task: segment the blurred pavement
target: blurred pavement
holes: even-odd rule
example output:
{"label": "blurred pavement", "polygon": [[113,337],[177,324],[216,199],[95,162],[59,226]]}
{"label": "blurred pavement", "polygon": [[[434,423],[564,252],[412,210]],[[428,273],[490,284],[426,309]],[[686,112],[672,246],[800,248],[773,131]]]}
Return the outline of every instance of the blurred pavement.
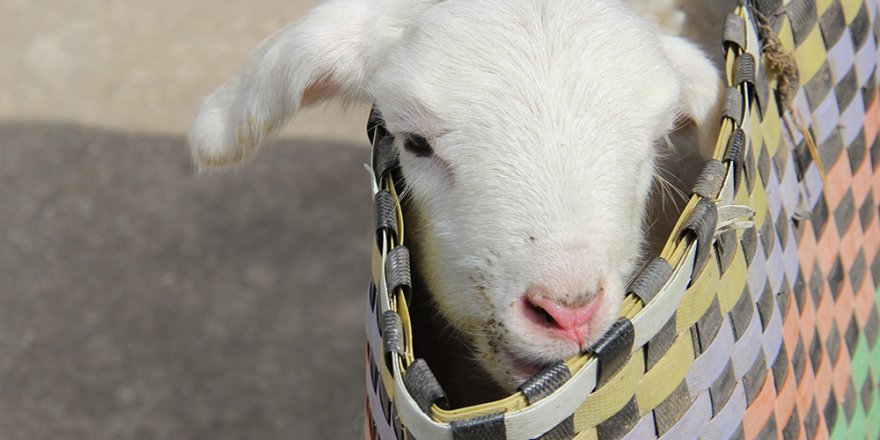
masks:
{"label": "blurred pavement", "polygon": [[229,173],[201,177],[194,174],[183,138],[200,99],[232,73],[259,40],[304,12],[314,1],[212,2],[27,1],[0,0],[0,233],[0,440],[88,439],[357,439],[363,422],[363,299],[369,277],[370,200],[367,174],[361,166],[368,158],[365,132],[366,108],[356,107],[344,112],[335,106],[305,112],[245,168]]}

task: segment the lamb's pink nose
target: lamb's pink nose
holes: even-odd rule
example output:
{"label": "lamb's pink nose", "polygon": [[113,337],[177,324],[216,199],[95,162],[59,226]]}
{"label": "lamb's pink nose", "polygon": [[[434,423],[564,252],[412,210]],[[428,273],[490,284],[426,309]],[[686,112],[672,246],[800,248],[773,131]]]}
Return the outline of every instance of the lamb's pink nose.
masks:
{"label": "lamb's pink nose", "polygon": [[527,299],[532,306],[541,310],[547,314],[554,325],[560,329],[565,331],[578,330],[589,322],[595,314],[598,305],[598,301],[591,301],[586,305],[578,307],[570,307],[548,298],[541,296],[531,296]]}

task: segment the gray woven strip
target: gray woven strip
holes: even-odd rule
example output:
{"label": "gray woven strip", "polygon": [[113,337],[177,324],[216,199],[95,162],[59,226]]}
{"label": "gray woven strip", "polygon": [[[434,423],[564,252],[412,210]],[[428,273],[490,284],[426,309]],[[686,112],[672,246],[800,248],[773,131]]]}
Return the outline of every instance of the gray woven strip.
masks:
{"label": "gray woven strip", "polygon": [[628,433],[633,430],[640,420],[639,407],[634,396],[624,407],[611,417],[597,425],[597,437],[600,439],[622,439]]}
{"label": "gray woven strip", "polygon": [[777,356],[771,366],[771,370],[774,377],[774,382],[777,393],[782,389],[788,374],[789,368],[789,360],[785,346],[785,344],[782,344],[777,354]]}
{"label": "gray woven strip", "polygon": [[685,414],[690,407],[692,403],[690,396],[690,391],[687,385],[687,381],[683,380],[669,396],[654,409],[654,417],[658,436],[661,436],[670,430]]}
{"label": "gray woven strip", "polygon": [[753,0],[752,2],[757,10],[759,12],[766,17],[771,17],[775,15],[781,9],[782,5],[782,0]]}
{"label": "gray woven strip", "polygon": [[386,135],[387,131],[380,113],[374,105],[368,118],[367,131],[368,137],[371,144],[372,145],[377,137],[382,137]]}
{"label": "gray woven strip", "polygon": [[597,388],[603,384],[609,379],[614,376],[617,372],[626,362],[630,356],[634,339],[634,328],[632,323],[628,318],[620,317],[610,328],[588,351],[595,355],[598,359],[597,380]]}
{"label": "gray woven strip", "polygon": [[[804,417],[803,424],[803,428],[805,432],[805,437],[809,439],[813,439],[817,438],[818,425],[820,420],[816,401],[813,399],[809,409]],[[797,413],[797,410],[792,412]]]}
{"label": "gray woven strip", "polygon": [[874,401],[876,390],[875,384],[873,379],[872,379],[871,375],[867,375],[864,382],[861,390],[859,393],[861,399],[862,405],[863,410],[868,413]]}
{"label": "gray woven strip", "polygon": [[741,48],[745,48],[746,44],[746,35],[745,24],[742,19],[736,14],[731,13],[727,15],[725,22],[723,36],[723,41],[726,43],[730,43],[735,44]]}
{"label": "gray woven strip", "polygon": [[797,411],[792,411],[789,420],[785,425],[783,429],[782,434],[784,440],[797,439],[799,438],[801,428],[801,424],[799,416]]}
{"label": "gray woven strip", "polygon": [[755,183],[757,176],[756,162],[754,148],[748,148],[746,151],[744,167],[745,178],[744,179],[747,186],[746,187],[748,193],[751,194],[755,187]]}
{"label": "gray woven strip", "polygon": [[571,378],[571,373],[566,364],[562,361],[558,361],[549,365],[523,383],[519,388],[525,395],[529,404],[533,404],[551,394],[568,380]]}
{"label": "gray woven strip", "polygon": [[763,119],[763,114],[766,110],[770,96],[770,87],[769,87],[765,71],[763,67],[759,65],[758,67],[757,76],[758,79],[756,84],[754,96],[749,98],[751,104],[751,99],[754,98],[757,102],[758,106],[759,118]]}
{"label": "gray woven strip", "polygon": [[831,330],[825,342],[825,346],[828,358],[832,365],[836,365],[840,355],[841,343],[840,334],[837,326],[833,321],[831,325]]}
{"label": "gray woven strip", "polygon": [[798,1],[794,2],[786,2],[785,10],[789,18],[792,30],[792,34],[796,47],[801,45],[807,39],[809,35],[815,27],[818,19],[816,2],[812,1]]}
{"label": "gray woven strip", "polygon": [[723,275],[732,262],[736,253],[737,243],[735,230],[728,230],[718,236],[715,243],[716,252],[721,276]]}
{"label": "gray woven strip", "polygon": [[772,286],[767,282],[756,305],[760,316],[762,327],[766,332],[772,318],[776,302],[774,296]]}
{"label": "gray woven strip", "polygon": [[833,75],[829,63],[824,63],[819,70],[803,87],[810,108],[818,108],[822,103],[826,97],[833,89],[835,80],[832,76]]}
{"label": "gray woven strip", "polygon": [[738,89],[733,87],[728,87],[725,92],[723,115],[733,120],[738,127],[741,123],[743,108],[743,99],[742,95]]}
{"label": "gray woven strip", "polygon": [[[751,294],[746,290],[741,295],[739,299],[729,313],[731,321],[733,325],[735,340],[741,339],[745,334],[747,329],[751,324],[755,308],[755,303],[752,302]],[[748,289],[747,285],[744,289]]]}
{"label": "gray woven strip", "polygon": [[734,80],[736,85],[740,85],[744,83],[748,83],[755,84],[756,78],[756,66],[754,57],[748,53],[744,53],[737,58],[734,63]]}
{"label": "gray woven strip", "polygon": [[573,416],[570,416],[560,423],[550,431],[542,435],[538,440],[569,440],[575,437]]}
{"label": "gray woven strip", "polygon": [[766,361],[762,353],[759,353],[759,355],[753,364],[742,378],[742,382],[746,393],[747,404],[751,405],[757,397],[764,385],[767,373],[767,366]]}
{"label": "gray woven strip", "polygon": [[404,384],[407,390],[423,412],[429,414],[431,406],[435,404],[443,408],[448,407],[447,397],[439,383],[427,364],[423,359],[416,359],[409,367],[406,371],[404,379]]}
{"label": "gray woven strip", "polygon": [[746,144],[746,136],[744,130],[741,128],[736,128],[728,140],[724,158],[724,161],[730,161],[734,163],[734,183],[738,189],[741,179],[744,163]]}
{"label": "gray woven strip", "polygon": [[672,266],[662,257],[656,257],[639,275],[629,286],[628,291],[637,295],[646,304],[651,301],[670,278],[673,270]]}
{"label": "gray woven strip", "polygon": [[734,373],[733,365],[731,360],[727,365],[723,371],[709,389],[713,410],[713,416],[717,415],[721,409],[723,409],[732,394],[737,384],[737,379]]}
{"label": "gray woven strip", "polygon": [[372,168],[379,182],[389,171],[397,166],[397,157],[393,146],[394,138],[390,134],[381,137],[374,143],[373,154],[373,161]]}
{"label": "gray woven strip", "polygon": [[848,383],[847,388],[844,395],[842,400],[840,403],[842,404],[847,420],[853,421],[852,420],[854,414],[856,401],[855,387],[853,382],[851,378]]}
{"label": "gray woven strip", "polygon": [[830,394],[823,411],[824,418],[829,432],[833,432],[834,427],[840,412],[838,402],[835,397],[834,392],[830,393]]}
{"label": "gray woven strip", "polygon": [[726,171],[726,167],[718,160],[712,159],[707,162],[702,170],[700,175],[693,188],[693,193],[705,198],[716,199],[721,189]]}
{"label": "gray woven strip", "polygon": [[402,322],[400,317],[396,312],[389,310],[383,313],[383,332],[382,336],[385,353],[403,353],[404,349],[404,339]]}
{"label": "gray woven strip", "polygon": [[404,293],[408,298],[411,294],[411,280],[410,257],[408,249],[402,245],[394,248],[388,253],[385,267],[386,281],[389,294],[395,291],[399,288],[403,289]]}
{"label": "gray woven strip", "polygon": [[454,440],[501,440],[506,439],[506,430],[504,422],[504,413],[500,412],[470,419],[450,422],[450,425]]}
{"label": "gray woven strip", "polygon": [[870,32],[870,18],[869,18],[865,3],[862,3],[858,12],[849,26],[849,29],[857,51],[861,49],[864,45]]}
{"label": "gray woven strip", "polygon": [[646,370],[652,369],[656,364],[669,350],[675,341],[677,336],[676,327],[676,316],[674,313],[667,322],[653,338],[647,342],[646,365]]}
{"label": "gray woven strip", "polygon": [[691,278],[696,279],[702,271],[708,259],[712,245],[714,235],[717,222],[717,208],[714,202],[707,198],[701,198],[695,207],[684,226],[682,236],[688,231],[694,233],[698,241],[698,246],[694,270]]}
{"label": "gray woven strip", "polygon": [[706,351],[712,344],[715,340],[718,333],[722,326],[724,318],[721,313],[719,300],[716,296],[697,323],[697,336],[699,344],[699,349],[701,353]]}
{"label": "gray woven strip", "polygon": [[376,239],[380,250],[382,247],[382,236],[383,232],[395,237],[398,235],[398,229],[395,203],[392,196],[388,191],[381,190],[376,193],[374,201],[375,214],[376,218]]}

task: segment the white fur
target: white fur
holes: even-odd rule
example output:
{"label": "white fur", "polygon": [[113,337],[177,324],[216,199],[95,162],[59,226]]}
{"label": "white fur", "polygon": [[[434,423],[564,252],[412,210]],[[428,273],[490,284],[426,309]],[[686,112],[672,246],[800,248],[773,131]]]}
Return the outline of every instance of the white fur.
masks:
{"label": "white fur", "polygon": [[[720,84],[715,67],[693,44],[671,34],[682,30],[683,16],[670,1],[574,0],[458,0],[436,1],[388,0],[331,0],[261,43],[238,74],[204,100],[189,136],[193,153],[200,166],[224,165],[245,158],[267,134],[281,126],[301,105],[307,90],[309,102],[335,96],[375,103],[398,142],[401,166],[415,211],[408,219],[419,232],[417,261],[445,318],[470,339],[480,362],[501,385],[513,389],[527,373],[509,369],[512,362],[540,363],[571,355],[600,337],[617,314],[626,283],[636,269],[643,241],[643,219],[655,169],[658,142],[683,115],[708,131],[713,130]],[[537,331],[520,310],[524,293],[537,289],[562,303],[580,303],[600,297],[602,308],[590,324],[583,346]],[[436,156],[419,158],[401,148],[409,132],[429,139]]]}

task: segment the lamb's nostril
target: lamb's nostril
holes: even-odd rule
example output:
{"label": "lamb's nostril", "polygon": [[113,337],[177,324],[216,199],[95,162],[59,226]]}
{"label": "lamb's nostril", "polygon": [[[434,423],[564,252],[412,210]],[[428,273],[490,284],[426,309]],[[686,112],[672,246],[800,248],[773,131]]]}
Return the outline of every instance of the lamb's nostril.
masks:
{"label": "lamb's nostril", "polygon": [[596,298],[585,305],[573,307],[543,296],[535,295],[528,295],[525,297],[526,309],[526,313],[531,316],[532,321],[540,324],[547,325],[566,331],[579,329],[587,324],[594,317],[600,300]]}
{"label": "lamb's nostril", "polygon": [[546,310],[532,302],[531,300],[527,299],[526,302],[526,306],[529,312],[533,313],[537,317],[544,321],[541,322],[552,326],[557,326],[557,324],[553,317],[549,314]]}

